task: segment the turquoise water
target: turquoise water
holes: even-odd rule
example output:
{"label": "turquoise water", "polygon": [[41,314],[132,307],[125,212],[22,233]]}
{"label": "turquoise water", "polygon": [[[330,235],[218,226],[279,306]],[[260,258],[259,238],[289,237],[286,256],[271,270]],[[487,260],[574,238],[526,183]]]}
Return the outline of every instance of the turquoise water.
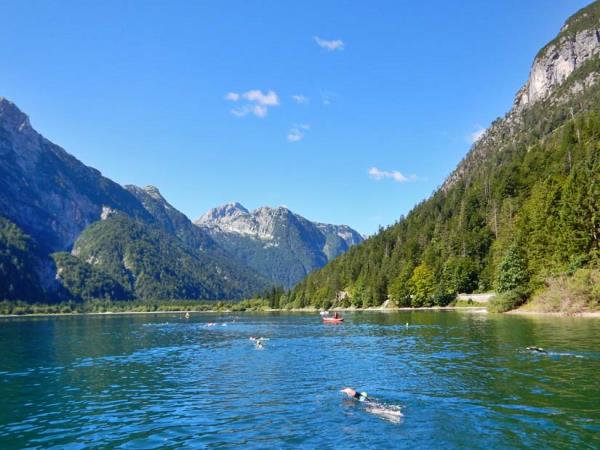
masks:
{"label": "turquoise water", "polygon": [[[514,317],[458,312],[347,313],[344,325],[323,325],[318,315],[288,314],[192,315],[188,321],[180,315],[145,315],[21,318],[0,320],[0,448],[232,448],[600,448],[600,319]],[[386,415],[368,405],[344,398],[338,389],[348,385],[368,393],[392,411],[401,410],[403,417]],[[548,348],[549,354],[534,354],[523,350],[529,344]],[[265,348],[258,351],[249,336],[266,336]]]}

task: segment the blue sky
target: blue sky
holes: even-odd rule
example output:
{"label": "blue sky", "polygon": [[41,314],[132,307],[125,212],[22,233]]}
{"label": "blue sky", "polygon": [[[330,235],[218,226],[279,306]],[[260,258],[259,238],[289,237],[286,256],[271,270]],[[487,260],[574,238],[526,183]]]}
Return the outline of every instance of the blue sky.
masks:
{"label": "blue sky", "polygon": [[589,2],[576,0],[433,1],[425,2],[391,1],[358,2],[354,1],[101,1],[1,2],[0,53],[0,92],[29,114],[34,128],[119,184],[156,185],[171,203],[194,220],[210,207],[237,200],[249,208],[284,205],[312,220],[347,224],[364,233],[373,233],[379,225],[391,224],[434,191],[468,151],[472,136],[510,108],[515,93],[525,81],[535,53],[556,34],[566,18]]}

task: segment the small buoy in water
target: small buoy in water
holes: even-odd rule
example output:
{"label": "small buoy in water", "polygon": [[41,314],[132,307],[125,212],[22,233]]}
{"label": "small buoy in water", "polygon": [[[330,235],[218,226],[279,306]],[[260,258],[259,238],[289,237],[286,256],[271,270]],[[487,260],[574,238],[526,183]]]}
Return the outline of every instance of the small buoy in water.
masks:
{"label": "small buoy in water", "polygon": [[185,319],[189,319],[190,317],[190,316],[189,312],[186,312],[185,315]]}
{"label": "small buoy in water", "polygon": [[407,321],[406,326],[407,329],[409,327],[409,323]]}

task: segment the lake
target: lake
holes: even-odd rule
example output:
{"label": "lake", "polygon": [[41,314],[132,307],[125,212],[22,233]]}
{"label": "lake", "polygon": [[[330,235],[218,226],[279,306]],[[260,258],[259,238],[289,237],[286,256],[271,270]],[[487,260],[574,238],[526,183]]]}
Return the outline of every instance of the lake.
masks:
{"label": "lake", "polygon": [[[323,325],[318,314],[192,314],[188,321],[180,314],[119,315],[6,318],[0,320],[0,448],[117,448],[138,449],[161,448],[488,448],[600,448],[600,319],[514,316],[445,311],[413,311],[388,313],[347,313],[343,325]],[[346,385],[365,392],[386,409],[403,414],[386,415],[339,392]],[[260,350],[248,339],[253,335],[268,338]],[[531,344],[545,348],[549,353],[540,354],[524,351]]]}

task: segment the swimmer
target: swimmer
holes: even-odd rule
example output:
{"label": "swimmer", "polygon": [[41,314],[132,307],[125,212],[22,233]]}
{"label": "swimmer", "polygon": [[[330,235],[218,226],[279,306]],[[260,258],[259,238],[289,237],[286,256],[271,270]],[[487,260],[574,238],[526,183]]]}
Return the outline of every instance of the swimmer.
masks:
{"label": "swimmer", "polygon": [[346,387],[339,391],[344,393],[350,397],[362,402],[369,400],[370,401],[366,392],[360,392],[360,393],[353,389],[348,387]]}
{"label": "swimmer", "polygon": [[548,353],[547,351],[540,347],[533,346],[530,346],[526,347],[526,350],[537,353]]}
{"label": "swimmer", "polygon": [[349,397],[357,400],[357,401],[365,403],[366,407],[365,410],[368,412],[393,423],[400,423],[401,419],[403,415],[399,406],[393,405],[387,405],[379,402],[371,398],[369,398],[366,392],[358,392],[351,388],[347,387],[339,391],[344,393]]}

